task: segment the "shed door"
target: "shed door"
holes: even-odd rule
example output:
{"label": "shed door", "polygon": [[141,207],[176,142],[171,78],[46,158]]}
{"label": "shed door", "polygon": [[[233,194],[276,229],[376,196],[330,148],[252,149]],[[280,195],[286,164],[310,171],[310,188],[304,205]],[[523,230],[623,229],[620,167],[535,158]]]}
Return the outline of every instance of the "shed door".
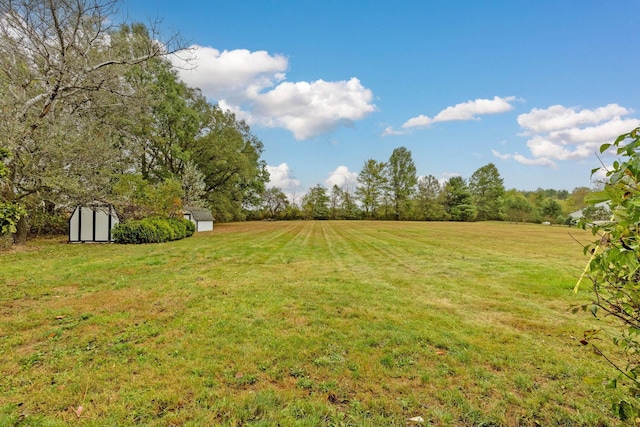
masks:
{"label": "shed door", "polygon": [[94,241],[94,211],[89,208],[80,208],[80,241]]}
{"label": "shed door", "polygon": [[96,212],[94,225],[95,231],[95,241],[109,241],[110,222],[109,220],[110,216],[102,210],[97,210]]}

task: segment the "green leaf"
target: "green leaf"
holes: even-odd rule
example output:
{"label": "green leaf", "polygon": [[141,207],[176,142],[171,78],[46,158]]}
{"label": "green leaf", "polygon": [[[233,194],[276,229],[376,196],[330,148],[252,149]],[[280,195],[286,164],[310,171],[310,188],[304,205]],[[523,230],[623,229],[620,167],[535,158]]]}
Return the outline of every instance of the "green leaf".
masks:
{"label": "green leaf", "polygon": [[608,143],[607,143],[600,145],[600,153],[602,153],[608,149],[613,145]]}
{"label": "green leaf", "polygon": [[602,202],[611,200],[611,196],[607,190],[601,190],[603,191],[592,192],[585,195],[584,199],[585,203],[592,204],[594,204]]}
{"label": "green leaf", "polygon": [[614,411],[617,417],[623,421],[633,420],[639,411],[633,405],[626,401],[622,400],[614,405]]}
{"label": "green leaf", "polygon": [[614,145],[617,145],[624,140],[631,134],[628,133],[620,135],[616,140],[615,139]]}

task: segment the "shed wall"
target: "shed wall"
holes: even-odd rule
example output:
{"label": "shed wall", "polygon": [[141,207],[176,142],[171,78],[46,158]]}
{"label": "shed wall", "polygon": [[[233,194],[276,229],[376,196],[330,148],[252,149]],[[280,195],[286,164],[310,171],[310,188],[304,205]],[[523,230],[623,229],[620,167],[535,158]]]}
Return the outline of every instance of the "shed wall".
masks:
{"label": "shed wall", "polygon": [[113,241],[111,234],[111,230],[119,221],[112,208],[102,208],[80,207],[75,210],[70,219],[69,238],[69,242],[108,242]]}
{"label": "shed wall", "polygon": [[197,221],[196,224],[197,230],[198,232],[205,231],[212,231],[213,229],[213,221]]}

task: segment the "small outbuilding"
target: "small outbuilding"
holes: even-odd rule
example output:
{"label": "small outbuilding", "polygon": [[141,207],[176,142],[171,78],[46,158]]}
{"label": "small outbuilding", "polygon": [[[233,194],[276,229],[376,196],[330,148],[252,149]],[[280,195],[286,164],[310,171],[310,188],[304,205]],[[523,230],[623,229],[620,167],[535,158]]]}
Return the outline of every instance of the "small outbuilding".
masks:
{"label": "small outbuilding", "polygon": [[[610,208],[610,204],[610,201],[601,202],[592,206],[600,211],[598,216],[605,216],[601,219],[609,218],[611,215]],[[571,213],[569,215],[573,223],[578,222],[584,215],[584,208],[579,210]],[[600,222],[596,219],[593,223]]]}
{"label": "small outbuilding", "polygon": [[95,205],[93,206],[81,206],[76,208],[69,221],[69,242],[113,242],[111,231],[114,226],[120,222],[113,206],[109,205]]}
{"label": "small outbuilding", "polygon": [[183,217],[194,223],[196,227],[196,232],[207,231],[212,231],[214,226],[214,219],[210,211],[206,209],[202,208],[194,207],[184,207]]}

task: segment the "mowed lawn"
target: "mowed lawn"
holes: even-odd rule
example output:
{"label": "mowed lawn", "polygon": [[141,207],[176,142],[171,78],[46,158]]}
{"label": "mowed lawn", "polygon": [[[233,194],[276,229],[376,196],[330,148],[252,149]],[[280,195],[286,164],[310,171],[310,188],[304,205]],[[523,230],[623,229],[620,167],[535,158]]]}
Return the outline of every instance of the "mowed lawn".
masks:
{"label": "mowed lawn", "polygon": [[[48,426],[91,425],[356,426],[408,425],[617,425],[609,410],[611,392],[602,385],[605,376],[613,373],[601,358],[579,343],[584,330],[594,327],[594,320],[584,313],[572,314],[570,307],[589,301],[587,291],[571,292],[586,262],[580,243],[593,239],[589,232],[567,227],[502,223],[463,223],[310,221],[217,224],[213,233],[202,233],[178,242],[148,245],[67,244],[64,238],[33,240],[26,247],[0,255],[0,425]],[[422,416],[423,424],[407,421]]]}

